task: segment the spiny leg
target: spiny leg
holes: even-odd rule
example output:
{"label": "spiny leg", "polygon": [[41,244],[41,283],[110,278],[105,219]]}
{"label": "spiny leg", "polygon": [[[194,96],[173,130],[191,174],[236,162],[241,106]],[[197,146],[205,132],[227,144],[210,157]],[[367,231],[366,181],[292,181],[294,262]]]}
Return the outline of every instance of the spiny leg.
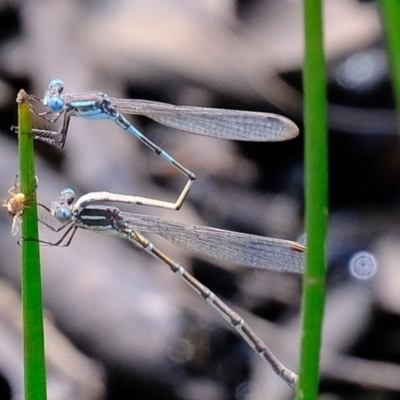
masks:
{"label": "spiny leg", "polygon": [[[68,247],[70,244],[78,228],[75,224],[69,225],[71,224],[67,224],[61,227],[61,229],[53,228],[49,225],[40,220],[39,220],[42,224],[46,226],[56,232],[60,231],[68,226],[70,226],[69,227],[60,238],[60,239],[54,242],[49,241],[39,240],[27,238],[23,238],[22,240],[29,241],[34,240],[39,242],[39,243],[51,246],[58,247]],[[67,239],[66,243],[62,244],[62,242],[66,239],[69,234],[71,235]]]}

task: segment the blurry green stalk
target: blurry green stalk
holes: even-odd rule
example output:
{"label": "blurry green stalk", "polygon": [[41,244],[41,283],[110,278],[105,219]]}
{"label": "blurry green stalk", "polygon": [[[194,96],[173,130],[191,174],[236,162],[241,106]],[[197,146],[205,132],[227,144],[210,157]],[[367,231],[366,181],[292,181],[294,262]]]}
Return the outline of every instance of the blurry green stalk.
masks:
{"label": "blurry green stalk", "polygon": [[296,399],[317,399],[320,375],[319,366],[325,298],[326,264],[326,244],[328,213],[328,154],[327,131],[327,95],[325,62],[323,46],[323,38],[322,5],[320,0],[304,0],[305,55],[303,75],[304,95],[305,153],[305,182],[306,206],[305,212],[307,240],[306,269],[303,280],[302,315],[302,336],[299,375],[299,383],[296,393]]}
{"label": "blurry green stalk", "polygon": [[380,0],[380,6],[383,29],[386,39],[388,54],[388,58],[389,64],[397,111],[398,126],[398,130],[400,133],[400,57],[400,0]]}

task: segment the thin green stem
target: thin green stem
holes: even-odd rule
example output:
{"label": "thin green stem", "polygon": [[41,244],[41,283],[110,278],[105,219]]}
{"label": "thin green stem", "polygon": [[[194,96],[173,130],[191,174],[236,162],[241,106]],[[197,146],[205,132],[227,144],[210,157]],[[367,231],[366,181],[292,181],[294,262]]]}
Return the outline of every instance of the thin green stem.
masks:
{"label": "thin green stem", "polygon": [[303,76],[304,87],[305,157],[306,224],[307,240],[306,267],[303,284],[302,313],[302,335],[299,383],[295,399],[317,399],[319,382],[319,363],[325,299],[326,259],[326,253],[325,249],[327,228],[328,204],[328,155],[327,132],[327,98],[325,60],[323,46],[322,11],[321,1],[315,0],[304,0],[305,56]]}
{"label": "thin green stem", "polygon": [[33,140],[31,136],[32,130],[29,106],[25,102],[25,92],[21,90],[17,98],[18,108],[19,142],[20,174],[20,191],[25,194],[27,199],[22,217],[22,288],[23,310],[24,338],[25,395],[25,400],[46,400],[46,376],[44,342],[43,315],[42,292],[39,245],[38,238],[38,222],[36,198],[35,192],[36,188],[36,177],[35,173]]}

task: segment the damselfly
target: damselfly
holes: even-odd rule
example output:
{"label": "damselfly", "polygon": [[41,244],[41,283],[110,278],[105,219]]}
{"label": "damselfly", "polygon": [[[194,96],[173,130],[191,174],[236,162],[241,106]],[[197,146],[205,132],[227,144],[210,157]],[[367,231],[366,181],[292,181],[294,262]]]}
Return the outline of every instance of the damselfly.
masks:
{"label": "damselfly", "polygon": [[[189,180],[175,202],[163,202],[162,207],[176,210],[180,208],[196,178],[195,174],[178,162],[170,155],[146,137],[125,118],[122,113],[145,116],[165,126],[191,133],[219,138],[246,141],[281,141],[291,139],[298,135],[298,127],[290,120],[282,116],[269,113],[231,110],[188,106],[177,106],[164,103],[142,100],[113,98],[102,92],[76,93],[69,93],[63,94],[64,84],[61,79],[54,79],[50,83],[43,99],[30,95],[31,108],[34,113],[52,124],[62,117],[62,125],[59,131],[36,129],[32,130],[36,138],[59,148],[63,148],[66,141],[69,126],[70,118],[74,116],[90,119],[110,119],[123,129],[130,133],[180,171]],[[44,112],[37,112],[33,106],[32,100],[41,102],[51,110]]]}
{"label": "damselfly", "polygon": [[[118,201],[119,195],[105,196],[103,191],[98,197],[95,192],[83,196],[74,203],[75,193],[70,189],[63,189],[51,208],[41,205],[60,222],[61,226],[55,228],[46,222],[41,222],[56,232],[65,231],[56,242],[42,242],[56,246],[69,246],[78,228],[105,234],[114,234],[127,239],[138,247],[143,249],[170,267],[171,271],[181,277],[191,288],[205,299],[242,337],[257,354],[272,367],[275,372],[289,385],[294,388],[297,382],[297,375],[282,364],[266,345],[240,316],[205,286],[178,264],[153,245],[141,232],[158,234],[171,242],[189,250],[217,260],[227,261],[240,266],[255,268],[264,268],[287,272],[303,273],[305,248],[301,243],[229,231],[203,226],[190,225],[168,220],[155,216],[123,212],[117,207],[93,204],[99,201]],[[127,202],[123,195],[121,202]]]}

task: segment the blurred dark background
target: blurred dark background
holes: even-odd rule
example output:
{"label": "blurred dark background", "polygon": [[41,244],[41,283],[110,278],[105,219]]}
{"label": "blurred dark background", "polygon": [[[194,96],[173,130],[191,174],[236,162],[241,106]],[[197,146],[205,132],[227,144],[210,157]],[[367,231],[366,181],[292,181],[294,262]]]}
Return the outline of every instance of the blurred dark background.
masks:
{"label": "blurred dark background", "polygon": [[[16,123],[16,95],[20,88],[41,98],[51,78],[63,78],[66,92],[102,91],[114,97],[140,98],[177,104],[271,112],[287,116],[300,126],[300,136],[293,141],[278,143],[237,143],[175,132],[143,118],[131,119],[140,130],[197,174],[198,178],[181,211],[141,210],[178,220],[297,241],[303,235],[303,146],[301,69],[303,56],[302,1],[224,0],[0,1],[0,189],[4,199],[18,172],[17,139],[9,128]],[[46,335],[49,399],[192,399],[290,399],[294,394],[201,299],[160,264],[123,241],[81,231],[68,249],[42,248],[43,277],[46,312]],[[325,35],[329,93],[330,196],[329,275],[322,360],[321,397],[325,399],[395,399],[400,392],[399,345],[399,210],[400,148],[386,53],[377,6],[373,1],[333,0],[325,3]],[[72,187],[78,195],[104,190],[174,201],[184,183],[183,178],[145,147],[110,121],[90,121],[73,118],[65,150],[60,151],[37,141],[38,200],[49,206],[63,187]],[[211,265],[155,237],[155,243],[240,312],[286,366],[297,371],[301,277],[265,271],[240,270],[228,265]],[[20,249],[10,233],[11,221],[5,210],[1,213],[0,268],[0,400],[23,398],[20,287]],[[359,279],[349,272],[349,259],[362,250],[374,255],[378,272],[369,279]],[[43,230],[42,237],[49,237],[51,232]]]}

